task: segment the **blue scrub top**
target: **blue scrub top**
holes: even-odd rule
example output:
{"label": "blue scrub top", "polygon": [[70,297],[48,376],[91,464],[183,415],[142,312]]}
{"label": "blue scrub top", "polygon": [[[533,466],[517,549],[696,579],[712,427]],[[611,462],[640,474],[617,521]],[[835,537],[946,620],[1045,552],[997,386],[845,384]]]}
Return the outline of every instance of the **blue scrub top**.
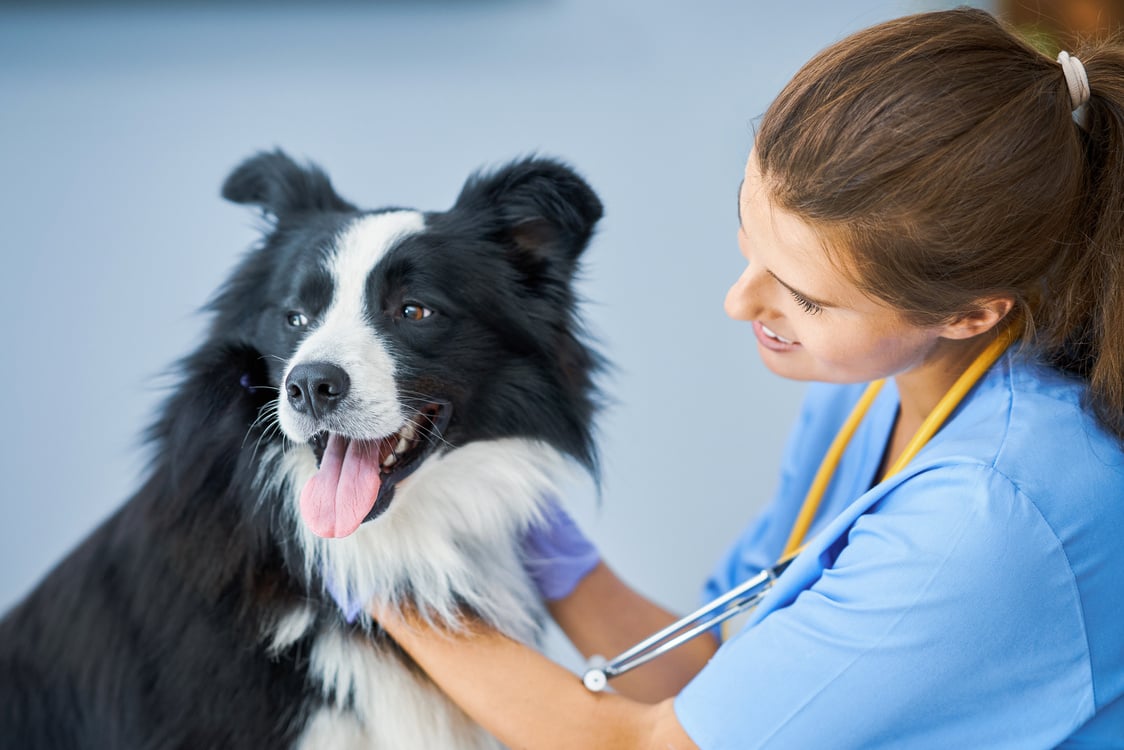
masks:
{"label": "blue scrub top", "polygon": [[[1081,407],[1082,383],[1008,352],[991,368],[932,440],[900,474],[876,485],[876,475],[898,406],[897,390],[888,382],[849,445],[824,499],[808,545],[747,622],[676,699],[675,711],[686,732],[703,750],[765,748],[986,748],[1124,747],[1124,453]],[[775,499],[734,545],[705,587],[708,600],[777,560],[819,463],[864,386],[813,385],[788,444]]]}

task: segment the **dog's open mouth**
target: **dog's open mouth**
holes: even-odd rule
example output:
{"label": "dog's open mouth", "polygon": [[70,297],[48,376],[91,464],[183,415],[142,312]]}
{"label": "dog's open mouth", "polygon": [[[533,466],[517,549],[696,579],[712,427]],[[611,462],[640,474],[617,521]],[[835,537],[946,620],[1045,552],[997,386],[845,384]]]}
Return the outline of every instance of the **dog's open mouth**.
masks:
{"label": "dog's open mouth", "polygon": [[378,517],[390,507],[397,484],[413,473],[443,440],[443,433],[451,415],[451,406],[446,402],[432,402],[416,412],[398,432],[388,437],[371,440],[353,439],[337,433],[319,432],[309,442],[316,456],[319,468],[303,489],[300,504],[302,517],[312,532],[323,537],[342,537],[350,535],[364,522]]}

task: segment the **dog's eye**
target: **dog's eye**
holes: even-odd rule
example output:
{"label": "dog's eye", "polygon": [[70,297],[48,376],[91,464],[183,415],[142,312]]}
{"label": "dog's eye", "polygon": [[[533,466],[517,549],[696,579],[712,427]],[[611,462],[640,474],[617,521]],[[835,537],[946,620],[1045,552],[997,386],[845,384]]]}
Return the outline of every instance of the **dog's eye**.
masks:
{"label": "dog's eye", "polygon": [[417,321],[432,315],[432,311],[420,305],[412,303],[406,303],[401,309],[400,313],[402,318],[413,321]]}
{"label": "dog's eye", "polygon": [[296,311],[291,311],[287,313],[287,321],[290,326],[297,328],[302,328],[308,326],[308,318],[303,313]]}

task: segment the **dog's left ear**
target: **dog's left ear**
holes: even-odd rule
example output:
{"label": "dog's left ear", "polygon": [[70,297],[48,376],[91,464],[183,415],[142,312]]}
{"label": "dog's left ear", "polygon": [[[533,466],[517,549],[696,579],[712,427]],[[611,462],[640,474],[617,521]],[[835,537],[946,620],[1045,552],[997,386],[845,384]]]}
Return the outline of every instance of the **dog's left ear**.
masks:
{"label": "dog's left ear", "polygon": [[526,271],[534,271],[535,276],[545,273],[569,280],[603,210],[601,202],[590,186],[569,166],[551,159],[529,158],[507,165],[489,174],[476,174],[467,181],[454,207],[484,219],[490,236],[510,247],[512,260]]}

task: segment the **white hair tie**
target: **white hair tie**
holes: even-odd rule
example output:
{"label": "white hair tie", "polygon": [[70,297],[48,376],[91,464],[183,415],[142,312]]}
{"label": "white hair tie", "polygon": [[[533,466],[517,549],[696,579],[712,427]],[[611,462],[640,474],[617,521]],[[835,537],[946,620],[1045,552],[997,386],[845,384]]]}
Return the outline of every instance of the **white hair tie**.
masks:
{"label": "white hair tie", "polygon": [[1083,128],[1087,127],[1086,105],[1090,97],[1090,88],[1085,68],[1081,61],[1064,50],[1058,53],[1057,62],[1061,65],[1066,81],[1073,109],[1073,116],[1076,122]]}

